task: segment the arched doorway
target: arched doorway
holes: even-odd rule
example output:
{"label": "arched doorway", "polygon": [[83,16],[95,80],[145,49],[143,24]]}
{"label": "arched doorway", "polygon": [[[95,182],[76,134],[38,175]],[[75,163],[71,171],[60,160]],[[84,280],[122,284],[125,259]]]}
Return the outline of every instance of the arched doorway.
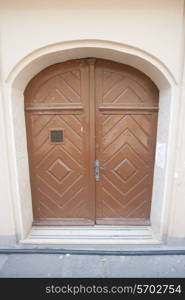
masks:
{"label": "arched doorway", "polygon": [[158,107],[158,90],[152,81],[145,75],[132,67],[110,61],[97,59],[80,59],[66,62],[49,67],[42,71],[31,80],[25,91],[25,105],[30,172],[34,215],[34,223],[45,225],[92,225],[97,224],[108,225],[143,225],[149,223],[151,203]]}

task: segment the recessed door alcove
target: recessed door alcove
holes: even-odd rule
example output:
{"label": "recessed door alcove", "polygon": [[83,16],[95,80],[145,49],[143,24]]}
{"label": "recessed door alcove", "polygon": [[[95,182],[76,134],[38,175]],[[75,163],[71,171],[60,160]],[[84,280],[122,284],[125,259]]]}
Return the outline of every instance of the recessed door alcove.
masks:
{"label": "recessed door alcove", "polygon": [[[92,41],[77,41],[60,43],[55,45],[51,45],[36,50],[20,61],[10,73],[4,90],[7,100],[5,114],[7,121],[6,132],[9,137],[8,150],[8,154],[10,163],[11,181],[15,219],[15,223],[17,235],[17,240],[26,243],[82,244],[136,244],[147,244],[159,242],[161,238],[167,234],[169,223],[168,217],[171,205],[171,196],[172,178],[171,173],[173,167],[168,159],[172,154],[174,147],[174,136],[169,134],[169,127],[172,131],[175,116],[172,123],[172,115],[174,115],[176,104],[175,98],[176,84],[173,76],[165,65],[156,58],[145,51],[121,44],[107,41],[90,40]],[[71,240],[72,229],[68,230],[66,226],[52,227],[42,226],[32,227],[33,221],[33,213],[29,171],[27,141],[25,123],[25,103],[24,94],[27,84],[41,71],[51,65],[73,59],[80,59],[84,57],[98,57],[101,59],[111,60],[134,68],[150,77],[159,90],[159,104],[156,149],[152,197],[150,219],[150,225],[143,226],[126,225],[114,226],[114,230],[108,225],[99,225],[91,226],[91,231],[83,229],[82,225],[73,232],[76,237]],[[112,239],[112,229],[117,237],[120,234],[119,238]],[[62,232],[61,227],[69,231]],[[98,233],[97,239],[97,226],[99,226]],[[93,69],[92,64],[88,68]],[[91,237],[89,240],[88,235],[89,233]],[[53,236],[57,236],[56,240]]]}

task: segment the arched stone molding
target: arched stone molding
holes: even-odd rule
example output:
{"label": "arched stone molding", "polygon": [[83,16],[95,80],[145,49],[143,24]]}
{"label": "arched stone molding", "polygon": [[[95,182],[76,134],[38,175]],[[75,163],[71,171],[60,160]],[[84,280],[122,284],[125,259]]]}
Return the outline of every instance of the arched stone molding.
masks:
{"label": "arched stone molding", "polygon": [[75,58],[92,57],[98,57],[111,60],[130,65],[140,70],[150,77],[160,89],[176,82],[176,80],[166,65],[157,58],[143,50],[132,46],[120,44],[116,42],[100,40],[80,40],[76,41],[63,42],[52,45],[49,45],[34,51],[19,61],[9,74],[6,82],[12,84],[13,87],[24,88],[31,78],[44,68],[55,63],[61,62]]}

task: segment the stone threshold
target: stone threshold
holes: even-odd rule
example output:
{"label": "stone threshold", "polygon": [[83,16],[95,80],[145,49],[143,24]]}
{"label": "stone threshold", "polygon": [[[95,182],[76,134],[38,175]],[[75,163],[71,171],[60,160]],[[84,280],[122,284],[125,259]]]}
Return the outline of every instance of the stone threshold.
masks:
{"label": "stone threshold", "polygon": [[110,244],[114,245],[123,244],[147,244],[145,245],[154,244],[161,244],[161,241],[156,238],[153,233],[151,226],[92,226],[94,227],[86,226],[68,226],[64,227],[54,226],[33,226],[30,232],[26,238],[21,240],[20,244],[70,244],[80,245],[89,244]]}

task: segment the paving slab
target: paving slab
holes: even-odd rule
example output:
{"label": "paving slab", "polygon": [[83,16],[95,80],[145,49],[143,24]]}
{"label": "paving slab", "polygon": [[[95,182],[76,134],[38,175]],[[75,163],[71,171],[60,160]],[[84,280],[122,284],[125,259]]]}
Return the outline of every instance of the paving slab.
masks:
{"label": "paving slab", "polygon": [[131,277],[185,277],[185,255],[167,255],[163,256],[159,255],[153,256],[111,256],[89,255],[72,255],[64,254],[66,255],[54,254],[12,254],[10,255],[0,255],[0,277],[44,277],[55,278],[53,277],[62,278],[84,278],[88,277],[109,278],[120,277],[124,278]]}
{"label": "paving slab", "polygon": [[8,255],[4,254],[3,254],[1,255],[0,256],[0,270],[1,270],[3,266],[6,262],[8,259]]}
{"label": "paving slab", "polygon": [[117,258],[112,256],[108,260],[105,256],[106,263],[105,264],[107,277],[111,277],[111,273],[116,277],[174,277],[185,277],[185,257],[179,256],[125,256],[121,256],[118,261]]}

